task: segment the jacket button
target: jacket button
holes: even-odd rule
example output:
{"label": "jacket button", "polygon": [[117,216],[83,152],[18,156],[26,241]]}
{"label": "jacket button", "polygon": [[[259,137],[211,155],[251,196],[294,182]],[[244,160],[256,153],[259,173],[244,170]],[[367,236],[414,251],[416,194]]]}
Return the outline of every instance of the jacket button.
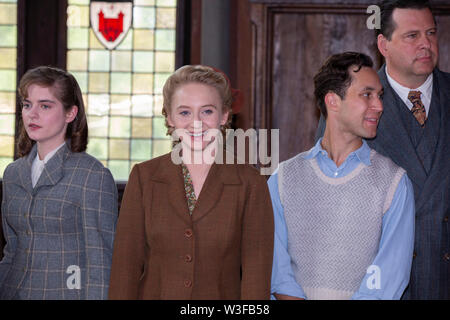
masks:
{"label": "jacket button", "polygon": [[448,221],[448,216],[445,216],[443,220],[443,222],[447,223]]}
{"label": "jacket button", "polygon": [[192,281],[190,280],[184,280],[184,285],[187,289],[188,288],[192,286]]}
{"label": "jacket button", "polygon": [[186,229],[184,235],[186,236],[184,237],[190,238],[193,234],[192,230],[190,229]]}
{"label": "jacket button", "polygon": [[444,256],[444,260],[446,261],[450,261],[450,253],[445,253]]}
{"label": "jacket button", "polygon": [[415,252],[413,252],[413,259],[417,257],[417,253]]}
{"label": "jacket button", "polygon": [[191,255],[186,255],[184,260],[186,261],[184,262],[191,262],[192,260],[192,259]]}

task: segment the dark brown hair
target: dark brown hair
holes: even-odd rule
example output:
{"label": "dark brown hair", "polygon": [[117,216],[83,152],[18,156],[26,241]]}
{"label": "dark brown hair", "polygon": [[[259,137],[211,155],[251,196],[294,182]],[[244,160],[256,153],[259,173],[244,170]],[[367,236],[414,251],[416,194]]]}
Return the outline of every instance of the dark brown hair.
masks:
{"label": "dark brown hair", "polygon": [[393,19],[393,13],[396,8],[401,9],[416,9],[420,10],[423,9],[427,9],[432,10],[429,0],[383,0],[380,4],[380,29],[377,29],[377,35],[383,34],[386,39],[390,41],[393,33],[396,27],[396,25]]}
{"label": "dark brown hair", "polygon": [[316,104],[325,118],[327,118],[327,111],[325,101],[326,94],[330,92],[336,93],[341,99],[345,99],[346,92],[352,81],[352,76],[350,72],[350,67],[354,67],[353,72],[358,72],[363,67],[373,67],[373,62],[371,58],[363,53],[353,52],[344,52],[346,53],[336,54],[329,57],[319,71],[314,77],[314,84],[315,88],[314,92]]}
{"label": "dark brown hair", "polygon": [[[21,100],[28,98],[28,90],[31,85],[38,85],[46,88],[50,88],[55,96],[62,104],[65,111],[67,112],[71,110],[72,106],[78,106],[78,112],[76,118],[68,125],[65,138],[70,140],[70,147],[73,152],[82,152],[86,150],[88,141],[88,129],[84,105],[81,90],[75,78],[69,73],[61,69],[47,66],[41,66],[27,71],[21,79],[19,84],[18,93]],[[20,118],[19,125],[19,136],[17,144],[18,155],[22,157],[28,154],[31,150],[35,142],[29,138],[24,126],[22,117]]]}

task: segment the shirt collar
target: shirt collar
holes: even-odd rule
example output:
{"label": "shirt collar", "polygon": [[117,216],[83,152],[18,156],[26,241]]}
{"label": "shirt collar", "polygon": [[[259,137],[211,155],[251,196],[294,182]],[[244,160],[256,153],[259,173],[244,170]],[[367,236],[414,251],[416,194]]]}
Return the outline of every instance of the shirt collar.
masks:
{"label": "shirt collar", "polygon": [[433,82],[433,73],[431,73],[423,84],[417,88],[410,88],[403,86],[395,80],[388,74],[387,67],[385,70],[388,81],[391,86],[394,90],[399,96],[407,105],[411,104],[408,98],[409,92],[412,90],[421,92],[421,99],[431,101]]}
{"label": "shirt collar", "polygon": [[[360,162],[361,162],[368,166],[371,164],[370,157],[370,148],[367,143],[363,138],[361,147],[354,151],[350,153],[346,160],[351,158],[354,157],[358,158]],[[316,157],[319,155],[324,156],[329,158],[326,150],[322,148],[321,143],[321,142],[323,138],[320,138],[316,143],[314,147],[308,152],[305,154],[304,158],[307,159],[311,159]]]}
{"label": "shirt collar", "polygon": [[38,163],[46,164],[55,154],[61,147],[65,145],[66,141],[63,142],[63,143],[53,150],[47,154],[43,160],[41,160],[39,159],[39,155],[37,152],[36,155],[35,161]]}

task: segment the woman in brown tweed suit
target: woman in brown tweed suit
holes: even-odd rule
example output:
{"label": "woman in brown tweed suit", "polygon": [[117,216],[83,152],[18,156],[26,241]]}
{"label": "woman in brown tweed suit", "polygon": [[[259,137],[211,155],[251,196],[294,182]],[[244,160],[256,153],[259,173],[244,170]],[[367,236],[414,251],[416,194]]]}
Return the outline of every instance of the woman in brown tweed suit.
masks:
{"label": "woman in brown tweed suit", "polygon": [[167,81],[163,89],[164,101],[163,111],[170,134],[175,131],[181,139],[183,162],[175,165],[170,153],[137,165],[132,170],[124,195],[115,239],[109,295],[110,299],[269,299],[271,270],[273,253],[273,216],[271,202],[265,178],[256,170],[248,165],[226,164],[193,161],[196,155],[205,155],[219,138],[216,134],[229,123],[233,98],[228,80],[222,73],[205,66],[186,66],[177,70]]}

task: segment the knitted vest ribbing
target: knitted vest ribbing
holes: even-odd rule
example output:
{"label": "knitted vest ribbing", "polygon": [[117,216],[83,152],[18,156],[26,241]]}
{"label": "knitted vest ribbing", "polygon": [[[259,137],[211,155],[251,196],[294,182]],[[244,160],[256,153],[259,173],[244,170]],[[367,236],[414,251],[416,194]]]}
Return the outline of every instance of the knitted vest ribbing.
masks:
{"label": "knitted vest ribbing", "polygon": [[288,250],[291,257],[292,268],[297,281],[302,287],[308,299],[348,299],[357,291],[366,272],[376,255],[380,240],[383,215],[389,207],[399,182],[405,171],[396,165],[389,159],[371,150],[371,165],[367,166],[362,163],[347,176],[340,178],[330,178],[324,175],[317,164],[316,159],[304,159],[305,152],[280,164],[278,175],[280,198],[283,205],[288,234]]}

